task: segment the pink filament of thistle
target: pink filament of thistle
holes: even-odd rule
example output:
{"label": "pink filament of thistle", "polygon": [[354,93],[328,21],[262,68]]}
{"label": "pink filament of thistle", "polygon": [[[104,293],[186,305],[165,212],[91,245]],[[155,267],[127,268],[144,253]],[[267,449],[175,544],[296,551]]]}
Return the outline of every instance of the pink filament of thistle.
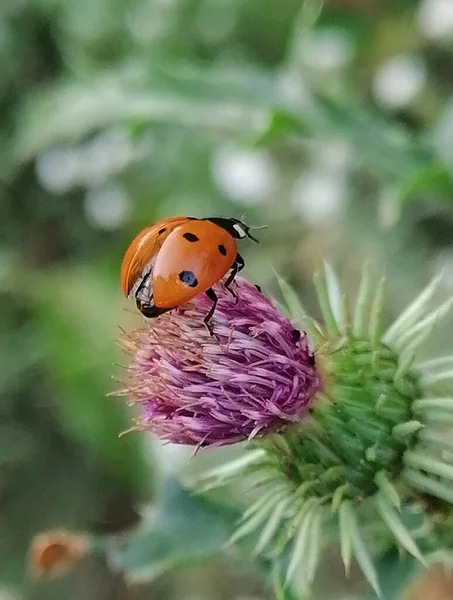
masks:
{"label": "pink filament of thistle", "polygon": [[176,443],[200,446],[220,446],[278,430],[302,419],[320,384],[319,376],[305,335],[295,336],[293,326],[256,287],[241,278],[237,278],[236,291],[239,298],[237,304],[221,283],[215,288],[219,301],[212,322],[217,337],[211,337],[203,322],[211,301],[202,294],[190,303],[147,323],[143,327],[129,335],[134,347],[129,384],[131,399],[143,407],[138,426],[152,431],[161,438]]}

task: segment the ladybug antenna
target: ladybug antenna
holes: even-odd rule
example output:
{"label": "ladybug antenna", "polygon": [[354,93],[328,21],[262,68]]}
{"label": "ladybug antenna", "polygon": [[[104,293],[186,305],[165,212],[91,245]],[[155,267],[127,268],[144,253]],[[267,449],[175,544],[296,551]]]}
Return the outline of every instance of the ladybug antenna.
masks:
{"label": "ladybug antenna", "polygon": [[250,230],[257,230],[266,229],[268,225],[254,226],[249,226],[242,222],[241,223],[242,227],[246,236],[250,239],[259,244],[259,240],[257,239],[252,235],[251,236]]}

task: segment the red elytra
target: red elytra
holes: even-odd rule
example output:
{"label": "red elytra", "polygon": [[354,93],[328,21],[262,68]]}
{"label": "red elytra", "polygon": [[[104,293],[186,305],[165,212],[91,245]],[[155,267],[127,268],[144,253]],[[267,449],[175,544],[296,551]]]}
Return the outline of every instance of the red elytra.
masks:
{"label": "red elytra", "polygon": [[250,227],[239,220],[222,218],[197,219],[189,217],[174,217],[161,220],[140,232],[132,242],[125,254],[121,269],[121,285],[125,296],[135,298],[137,306],[144,316],[154,318],[189,301],[199,294],[204,292],[214,302],[204,321],[212,333],[209,322],[215,310],[217,298],[212,286],[223,278],[230,269],[231,271],[224,285],[236,299],[236,294],[230,287],[236,275],[244,266],[244,261],[238,253],[236,240],[246,237],[258,242],[250,233]]}

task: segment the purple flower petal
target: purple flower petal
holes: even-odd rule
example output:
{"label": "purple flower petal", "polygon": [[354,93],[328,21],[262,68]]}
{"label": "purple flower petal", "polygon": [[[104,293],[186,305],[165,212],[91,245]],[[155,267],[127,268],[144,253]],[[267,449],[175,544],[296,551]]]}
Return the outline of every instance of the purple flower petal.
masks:
{"label": "purple flower petal", "polygon": [[151,431],[161,438],[176,443],[197,446],[220,446],[248,439],[281,429],[303,418],[310,402],[320,386],[319,374],[311,359],[306,334],[302,332],[299,340],[295,341],[293,326],[256,287],[241,278],[236,278],[236,289],[239,299],[237,303],[220,283],[215,289],[219,301],[211,323],[217,336],[212,338],[202,322],[210,307],[210,300],[204,295],[198,296],[190,303],[145,323],[143,327],[128,335],[126,346],[133,356],[129,369],[128,394],[132,402],[142,406],[137,428]]}

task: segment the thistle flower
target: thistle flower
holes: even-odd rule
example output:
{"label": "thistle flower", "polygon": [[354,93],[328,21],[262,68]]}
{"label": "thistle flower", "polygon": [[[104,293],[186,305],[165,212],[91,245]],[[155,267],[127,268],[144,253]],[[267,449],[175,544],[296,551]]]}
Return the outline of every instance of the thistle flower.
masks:
{"label": "thistle flower", "polygon": [[[436,278],[386,332],[382,330],[385,280],[380,281],[374,294],[368,268],[364,270],[354,311],[350,315],[348,303],[331,268],[326,265],[325,274],[315,276],[315,285],[324,322],[323,327],[306,314],[295,294],[284,281],[279,282],[295,325],[308,332],[315,347],[316,363],[321,382],[302,426],[289,428],[253,441],[245,455],[236,461],[217,467],[202,477],[205,490],[242,478],[251,490],[259,491],[259,497],[246,511],[231,542],[250,536],[257,536],[255,552],[286,556],[286,583],[290,583],[298,573],[306,592],[312,583],[322,549],[332,531],[338,533],[343,561],[348,574],[353,555],[378,596],[380,588],[371,550],[392,542],[422,562],[447,559],[453,532],[453,395],[442,395],[439,386],[453,379],[453,357],[440,357],[420,364],[415,357],[435,324],[452,308],[453,298],[434,310],[428,309],[440,280]],[[407,517],[415,514],[421,516],[415,527]]]}
{"label": "thistle flower", "polygon": [[202,294],[183,307],[146,323],[143,327],[121,338],[122,346],[133,355],[124,393],[128,394],[132,403],[139,404],[142,409],[135,428],[149,430],[161,438],[175,443],[199,446],[219,446],[253,438],[300,422],[319,387],[319,377],[305,334],[295,330],[290,321],[279,313],[273,305],[256,287],[238,277],[237,282],[238,302],[220,284],[216,289],[219,300],[212,322],[216,336],[211,336],[203,322],[212,302]]}
{"label": "thistle flower", "polygon": [[[365,267],[353,314],[332,269],[327,265],[324,273],[314,278],[324,324],[318,323],[307,315],[293,290],[280,280],[291,323],[253,286],[240,278],[237,284],[238,304],[219,286],[216,291],[220,299],[213,326],[218,338],[210,337],[202,322],[210,304],[202,297],[125,337],[123,343],[133,355],[126,392],[143,410],[137,426],[177,443],[213,446],[249,439],[246,454],[236,461],[217,467],[202,478],[205,490],[240,479],[260,496],[246,511],[230,542],[251,536],[257,537],[255,552],[285,556],[287,584],[298,574],[307,590],[312,582],[321,552],[332,531],[337,532],[346,573],[354,556],[377,595],[381,592],[371,550],[393,542],[422,562],[446,558],[439,550],[450,548],[453,530],[453,395],[443,395],[441,386],[453,378],[453,357],[440,357],[420,364],[415,357],[434,326],[453,306],[452,298],[433,311],[429,308],[440,280],[436,278],[385,333],[381,327],[386,283],[382,279],[374,293],[369,270]],[[414,526],[406,516],[422,516]],[[311,355],[308,339],[315,349],[315,361]]]}

